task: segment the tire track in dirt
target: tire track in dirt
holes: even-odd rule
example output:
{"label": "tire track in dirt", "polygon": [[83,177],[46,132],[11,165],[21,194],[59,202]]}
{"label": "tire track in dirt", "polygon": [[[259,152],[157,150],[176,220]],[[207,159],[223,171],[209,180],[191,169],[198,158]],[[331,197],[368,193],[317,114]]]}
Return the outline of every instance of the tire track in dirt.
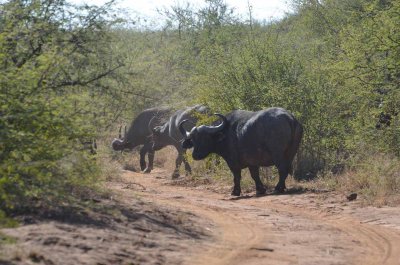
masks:
{"label": "tire track in dirt", "polygon": [[158,204],[164,204],[178,208],[192,213],[200,217],[211,220],[218,229],[212,231],[218,242],[208,242],[197,251],[193,251],[193,257],[188,258],[184,263],[191,264],[227,264],[243,251],[252,248],[260,240],[259,235],[263,230],[253,227],[248,222],[233,214],[225,211],[213,203],[208,203],[208,200],[197,196],[191,196],[190,191],[178,187],[168,186],[159,186],[161,181],[154,181],[154,175],[151,180],[148,175],[144,176],[135,174],[128,172],[129,178],[133,177],[136,183],[146,186],[146,191],[140,194]]}
{"label": "tire track in dirt", "polygon": [[323,211],[308,208],[306,198],[301,202],[301,195],[295,195],[297,200],[295,205],[280,199],[280,196],[269,196],[259,197],[245,196],[233,201],[230,197],[200,189],[196,189],[170,185],[170,181],[162,170],[156,170],[148,176],[125,171],[125,177],[133,180],[147,188],[140,193],[147,199],[154,202],[171,206],[191,212],[200,217],[211,220],[216,226],[209,230],[214,236],[212,240],[201,245],[193,244],[193,249],[184,261],[187,264],[359,264],[400,264],[400,236],[398,230],[366,223],[348,215],[338,214],[328,214]]}
{"label": "tire track in dirt", "polygon": [[[293,213],[307,216],[307,218],[317,220],[336,228],[351,236],[352,241],[361,243],[364,249],[360,256],[355,256],[355,260],[356,264],[400,264],[400,234],[397,230],[370,224],[366,224],[359,220],[352,218],[351,216],[334,214],[330,215],[323,212],[308,210],[309,211],[299,210],[297,207],[283,203],[278,205],[276,201],[272,202],[268,202],[266,207],[283,210]],[[392,251],[395,247],[396,251]]]}

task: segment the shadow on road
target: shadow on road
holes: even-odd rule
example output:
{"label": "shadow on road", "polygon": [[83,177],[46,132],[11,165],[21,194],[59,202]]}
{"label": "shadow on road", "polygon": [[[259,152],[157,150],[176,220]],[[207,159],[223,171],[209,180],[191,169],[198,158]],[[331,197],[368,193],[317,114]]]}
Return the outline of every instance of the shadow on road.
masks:
{"label": "shadow on road", "polygon": [[250,195],[248,194],[236,197],[232,197],[225,199],[221,199],[223,200],[227,200],[234,201],[246,199],[255,199],[267,196],[272,196],[291,195],[299,195],[307,193],[325,193],[330,191],[328,190],[322,190],[310,189],[299,187],[288,188],[284,193],[274,191],[265,193],[266,194],[258,195]]}
{"label": "shadow on road", "polygon": [[90,227],[111,230],[119,230],[121,225],[136,230],[147,232],[159,232],[163,231],[172,234],[179,234],[185,237],[195,239],[202,238],[206,234],[200,229],[195,229],[191,227],[190,222],[186,223],[181,220],[188,220],[191,215],[185,212],[175,211],[154,206],[154,205],[145,203],[139,200],[133,201],[128,205],[115,200],[106,199],[96,200],[96,204],[92,205],[53,207],[52,208],[38,207],[27,209],[22,209],[13,217],[24,225],[33,224],[37,224],[50,221],[55,221],[61,224]]}

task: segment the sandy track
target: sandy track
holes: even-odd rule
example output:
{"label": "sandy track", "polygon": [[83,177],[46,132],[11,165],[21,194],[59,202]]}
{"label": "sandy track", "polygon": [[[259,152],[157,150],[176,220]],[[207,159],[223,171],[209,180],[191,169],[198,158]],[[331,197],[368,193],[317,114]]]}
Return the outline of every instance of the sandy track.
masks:
{"label": "sandy track", "polygon": [[283,195],[268,194],[262,197],[254,197],[252,193],[236,198],[224,193],[211,192],[215,187],[211,185],[192,187],[183,186],[187,181],[172,181],[165,170],[157,169],[150,174],[142,174],[124,170],[122,178],[105,183],[111,191],[110,196],[95,198],[91,208],[67,208],[44,215],[23,215],[21,227],[0,229],[0,243],[2,234],[15,238],[16,244],[0,244],[0,263],[9,265],[42,264],[62,265],[91,264],[195,264],[199,265],[222,264],[308,264],[369,264],[400,264],[400,207],[361,207],[359,200],[348,202],[344,196],[330,192],[309,192],[290,190]]}
{"label": "sandy track", "polygon": [[189,264],[396,264],[400,264],[400,208],[391,208],[379,209],[370,207],[361,209],[357,206],[343,202],[317,199],[316,194],[308,193],[303,194],[271,195],[260,197],[246,195],[236,199],[202,189],[189,188],[173,185],[163,170],[156,170],[151,174],[147,175],[125,172],[124,176],[127,180],[140,185],[144,187],[140,193],[146,200],[182,209],[193,213],[201,218],[208,218],[215,225],[209,228],[214,239],[201,245],[194,244],[184,259],[184,263]]}

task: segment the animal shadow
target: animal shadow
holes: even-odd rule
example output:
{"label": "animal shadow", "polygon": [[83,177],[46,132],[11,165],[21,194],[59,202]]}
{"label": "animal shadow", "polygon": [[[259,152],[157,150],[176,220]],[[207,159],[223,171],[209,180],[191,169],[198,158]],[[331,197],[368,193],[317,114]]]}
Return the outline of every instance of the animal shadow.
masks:
{"label": "animal shadow", "polygon": [[317,193],[326,192],[328,191],[311,190],[306,188],[298,187],[288,188],[284,193],[275,191],[267,192],[264,194],[255,194],[253,195],[247,194],[236,197],[232,197],[222,200],[228,200],[233,201],[249,199],[256,199],[268,196],[291,195],[300,195],[306,193]]}

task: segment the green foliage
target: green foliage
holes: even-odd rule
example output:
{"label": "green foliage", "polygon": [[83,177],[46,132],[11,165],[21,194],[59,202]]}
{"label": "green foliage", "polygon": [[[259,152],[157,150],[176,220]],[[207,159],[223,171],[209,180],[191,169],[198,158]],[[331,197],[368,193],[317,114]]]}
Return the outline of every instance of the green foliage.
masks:
{"label": "green foliage", "polygon": [[[225,113],[234,109],[257,110],[273,106],[283,107],[294,113],[304,126],[305,132],[295,167],[297,177],[308,178],[351,166],[350,159],[359,161],[366,157],[365,150],[374,155],[384,153],[391,157],[400,157],[400,96],[399,81],[400,5],[398,1],[334,0],[321,1],[307,0],[293,0],[294,13],[279,21],[263,24],[252,19],[250,7],[248,20],[243,20],[221,0],[206,0],[203,7],[196,9],[189,5],[175,6],[163,11],[169,22],[160,30],[136,30],[121,24],[122,20],[113,15],[112,2],[102,7],[86,6],[74,6],[63,0],[1,1],[0,13],[0,209],[8,210],[38,201],[47,203],[67,201],[83,187],[95,182],[99,171],[95,159],[89,156],[82,143],[95,137],[102,137],[104,143],[109,130],[117,131],[118,124],[127,123],[142,109],[159,105],[170,105],[178,107],[195,103],[205,103],[214,111]],[[391,115],[391,124],[379,130],[375,128],[381,113]],[[223,174],[224,166],[215,166],[215,158],[211,157],[205,165],[207,171]],[[204,118],[202,122],[212,122]]]}
{"label": "green foliage", "polygon": [[[246,21],[240,19],[223,3],[219,1],[206,1],[206,7],[194,11],[190,6],[173,8],[167,15],[174,22],[168,25],[178,25],[180,51],[181,57],[188,58],[179,65],[190,74],[188,81],[193,101],[207,103],[213,110],[225,112],[235,109],[257,110],[273,106],[280,106],[292,111],[305,127],[304,139],[297,161],[297,176],[305,178],[346,167],[346,160],[357,155],[363,149],[366,142],[379,151],[398,155],[400,150],[398,113],[400,96],[398,82],[399,72],[399,4],[395,1],[332,0],[322,1],[293,1],[295,13],[278,22],[262,25],[256,21]],[[375,127],[380,112],[391,114],[392,118],[390,127],[378,131]]]}
{"label": "green foliage", "polygon": [[[17,222],[10,218],[6,216],[5,212],[0,210],[0,228],[6,228],[15,227],[17,224]],[[0,245],[3,243],[13,243],[14,241],[14,239],[4,235],[0,233]]]}
{"label": "green foliage", "polygon": [[[361,5],[360,9],[352,10],[351,15],[353,22],[342,29],[341,34],[343,52],[337,61],[337,66],[339,77],[345,80],[344,85],[350,90],[352,95],[349,100],[354,111],[355,118],[353,124],[360,141],[366,140],[379,150],[400,155],[400,129],[397,115],[400,111],[400,91],[399,87],[400,65],[400,34],[398,30],[400,26],[400,4],[396,1],[367,1]],[[380,131],[373,130],[380,113],[388,114],[392,116],[391,126]]]}
{"label": "green foliage", "polygon": [[55,204],[60,201],[69,202],[77,187],[93,183],[93,178],[98,172],[96,162],[85,149],[82,143],[95,136],[94,126],[105,123],[107,116],[102,114],[93,98],[106,93],[96,86],[103,77],[110,76],[122,65],[117,58],[109,55],[109,37],[107,32],[114,21],[109,21],[105,8],[69,6],[65,1],[14,1],[3,2],[0,7],[1,16],[0,21],[0,144],[0,209],[8,210],[23,207],[28,207],[36,202],[47,205]]}

